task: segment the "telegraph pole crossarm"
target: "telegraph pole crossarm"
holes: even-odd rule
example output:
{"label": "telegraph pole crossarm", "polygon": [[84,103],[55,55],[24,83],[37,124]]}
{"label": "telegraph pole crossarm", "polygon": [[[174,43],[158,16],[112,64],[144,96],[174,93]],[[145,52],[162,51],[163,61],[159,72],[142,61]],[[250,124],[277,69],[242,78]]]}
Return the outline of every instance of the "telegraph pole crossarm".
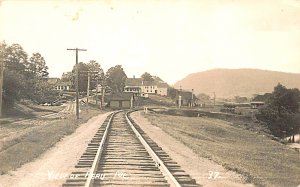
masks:
{"label": "telegraph pole crossarm", "polygon": [[87,51],[86,49],[82,49],[74,48],[72,49],[68,49],[66,50],[71,50],[76,51],[76,59],[75,74],[76,74],[75,79],[76,95],[76,116],[78,120],[79,118],[79,92],[78,81],[79,83],[78,78],[78,51]]}

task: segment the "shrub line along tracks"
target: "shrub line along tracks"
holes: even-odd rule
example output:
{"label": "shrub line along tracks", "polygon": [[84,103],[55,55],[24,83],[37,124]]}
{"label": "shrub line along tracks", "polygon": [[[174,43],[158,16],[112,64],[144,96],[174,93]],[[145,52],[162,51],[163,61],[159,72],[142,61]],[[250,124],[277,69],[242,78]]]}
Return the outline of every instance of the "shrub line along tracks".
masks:
{"label": "shrub line along tracks", "polygon": [[133,121],[129,115],[130,112],[122,111],[117,111],[108,116],[91,141],[75,167],[75,169],[67,179],[63,186],[83,186],[87,187],[94,186],[177,186],[183,186],[192,187],[199,186],[194,179],[193,179],[181,169],[179,165],[175,162],[154,142],[149,138],[137,124]]}

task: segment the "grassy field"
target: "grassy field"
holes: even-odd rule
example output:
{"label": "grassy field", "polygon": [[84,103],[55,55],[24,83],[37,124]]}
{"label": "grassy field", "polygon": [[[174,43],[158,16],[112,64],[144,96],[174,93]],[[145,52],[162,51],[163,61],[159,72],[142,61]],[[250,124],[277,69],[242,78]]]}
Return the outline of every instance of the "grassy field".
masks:
{"label": "grassy field", "polygon": [[192,149],[199,156],[208,158],[222,165],[226,168],[237,172],[243,175],[247,178],[247,182],[251,182],[259,186],[298,186],[300,183],[300,157],[299,152],[264,136],[251,131],[236,127],[235,127],[224,121],[210,118],[196,118],[177,116],[173,116],[158,114],[149,114],[145,116],[150,120],[152,124],[161,128],[170,135],[179,140]]}
{"label": "grassy field", "polygon": [[[70,134],[74,132],[80,124],[84,123],[93,116],[101,113],[101,111],[97,109],[90,107],[88,112],[83,109],[80,114],[81,118],[77,121],[74,115],[69,115],[62,119],[55,119],[46,121],[36,120],[29,124],[0,124],[1,130],[6,130],[10,133],[13,134],[14,131],[18,133],[12,138],[8,137],[2,139],[0,153],[0,174],[4,174],[19,167],[24,164],[33,160],[51,147],[53,146],[65,136]],[[23,135],[19,135],[21,131]],[[9,138],[9,141],[6,140]]]}

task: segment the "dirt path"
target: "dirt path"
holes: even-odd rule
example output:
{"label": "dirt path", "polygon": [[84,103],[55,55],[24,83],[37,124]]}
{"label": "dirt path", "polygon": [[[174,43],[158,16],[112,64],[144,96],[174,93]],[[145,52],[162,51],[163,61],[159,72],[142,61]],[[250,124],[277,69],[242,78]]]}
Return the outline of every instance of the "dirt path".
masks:
{"label": "dirt path", "polygon": [[33,187],[40,186],[47,187],[60,186],[65,180],[64,178],[60,179],[49,179],[49,173],[62,174],[70,174],[78,160],[85,150],[87,145],[94,135],[109,113],[105,113],[92,118],[86,123],[81,125],[74,133],[66,137],[59,142],[57,144],[34,161],[24,165],[20,168],[5,175],[0,175],[0,187]]}
{"label": "dirt path", "polygon": [[[206,187],[216,187],[214,186],[223,187],[233,187],[246,186],[250,187],[255,185],[249,184],[244,184],[242,176],[234,172],[228,170],[212,161],[198,156],[189,148],[163,131],[163,130],[158,127],[154,126],[145,118],[139,112],[135,112],[131,114],[133,119],[137,122],[149,137],[153,140],[165,151],[169,154],[171,158],[175,161],[189,174],[197,181],[197,183]],[[218,174],[220,176],[216,179],[212,179]]]}

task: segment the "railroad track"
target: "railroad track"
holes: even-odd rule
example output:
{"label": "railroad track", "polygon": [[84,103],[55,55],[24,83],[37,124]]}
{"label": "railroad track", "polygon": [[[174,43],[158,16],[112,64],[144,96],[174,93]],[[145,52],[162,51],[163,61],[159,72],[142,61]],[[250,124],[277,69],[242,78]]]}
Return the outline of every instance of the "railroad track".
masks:
{"label": "railroad track", "polygon": [[121,186],[184,186],[191,187],[200,186],[186,173],[181,169],[179,165],[170,158],[156,143],[152,141],[134,121],[130,117],[125,111],[119,111],[108,116],[95,135],[89,144],[85,152],[79,160],[74,170],[63,185],[64,186]]}
{"label": "railroad track", "polygon": [[27,119],[23,119],[10,122],[8,123],[14,124],[18,124],[31,123],[37,120],[52,119],[63,118],[70,114],[75,113],[75,104],[73,103],[69,103],[63,110],[56,112],[52,112],[48,114],[35,117],[34,117]]}

